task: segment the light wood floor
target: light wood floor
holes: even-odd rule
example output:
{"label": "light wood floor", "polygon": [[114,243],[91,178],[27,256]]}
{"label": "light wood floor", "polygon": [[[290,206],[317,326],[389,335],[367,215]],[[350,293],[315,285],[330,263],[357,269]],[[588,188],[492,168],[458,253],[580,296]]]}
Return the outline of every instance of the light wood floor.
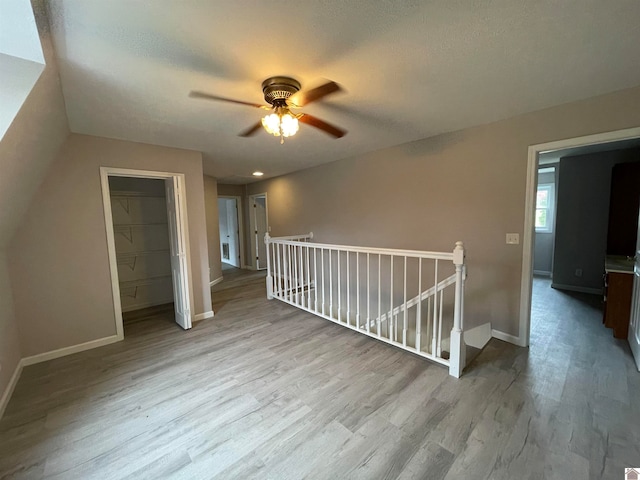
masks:
{"label": "light wood floor", "polygon": [[183,333],[166,315],[128,324],[124,342],[25,368],[0,426],[0,478],[119,479],[201,478],[244,479],[358,479],[485,479],[622,479],[624,466],[640,466],[640,375],[635,371],[628,347],[602,326],[598,299],[583,295],[568,295],[551,290],[546,282],[536,282],[531,349],[524,349],[493,339],[459,380],[449,377],[444,368],[280,303],[265,300],[263,274],[253,273],[244,279],[217,286],[213,295],[216,316]]}

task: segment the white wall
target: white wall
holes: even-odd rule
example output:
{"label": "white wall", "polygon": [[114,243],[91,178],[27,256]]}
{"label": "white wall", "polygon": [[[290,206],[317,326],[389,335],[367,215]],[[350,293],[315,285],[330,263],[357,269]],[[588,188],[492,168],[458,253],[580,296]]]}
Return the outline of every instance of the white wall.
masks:
{"label": "white wall", "polygon": [[194,315],[211,311],[201,154],[197,152],[82,135],[72,134],[66,142],[49,174],[37,192],[21,225],[11,243],[9,265],[14,294],[15,308],[23,355],[28,356],[115,335],[115,320],[99,170],[101,166],[181,173],[185,174],[194,303]]}

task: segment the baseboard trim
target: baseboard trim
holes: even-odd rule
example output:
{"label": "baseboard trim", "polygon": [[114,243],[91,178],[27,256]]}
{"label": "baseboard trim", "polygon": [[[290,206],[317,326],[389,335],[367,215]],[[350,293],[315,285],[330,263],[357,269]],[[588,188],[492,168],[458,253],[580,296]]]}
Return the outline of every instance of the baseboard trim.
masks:
{"label": "baseboard trim", "polygon": [[210,287],[214,287],[213,286],[218,284],[222,282],[223,280],[223,276],[220,276],[220,277],[210,282]]}
{"label": "baseboard trim", "polygon": [[552,276],[552,272],[546,271],[533,270],[533,275],[535,276],[539,276],[551,278]]}
{"label": "baseboard trim", "polygon": [[23,360],[20,360],[17,365],[11,378],[4,392],[0,398],[0,419],[1,419],[12,395],[14,390],[21,375],[24,363],[23,364]]}
{"label": "baseboard trim", "polygon": [[214,316],[214,312],[212,311],[209,311],[195,315],[194,320],[195,321],[199,321],[211,318],[215,317]]}
{"label": "baseboard trim", "polygon": [[589,294],[602,295],[604,291],[600,288],[583,287],[577,286],[552,283],[551,287],[555,289],[562,290],[572,291],[582,293],[587,293]]}
{"label": "baseboard trim", "polygon": [[491,333],[492,337],[518,346],[523,346],[521,340],[519,336],[515,336],[492,328]]}
{"label": "baseboard trim", "polygon": [[114,334],[113,336],[105,337],[80,344],[71,346],[23,358],[22,361],[22,365],[25,366],[36,364],[69,355],[114,343],[123,339]]}

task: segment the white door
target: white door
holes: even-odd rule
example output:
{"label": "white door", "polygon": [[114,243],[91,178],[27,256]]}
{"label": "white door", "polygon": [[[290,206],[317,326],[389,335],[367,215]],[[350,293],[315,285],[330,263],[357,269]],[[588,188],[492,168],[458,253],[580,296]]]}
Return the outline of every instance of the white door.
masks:
{"label": "white door", "polygon": [[229,231],[229,249],[230,263],[234,266],[240,268],[239,234],[238,211],[237,199],[228,199],[227,214],[228,218],[227,223]]}
{"label": "white door", "polygon": [[631,315],[628,336],[628,340],[638,369],[640,372],[640,217],[638,223],[638,235],[635,255],[634,274],[633,295]]}
{"label": "white door", "polygon": [[256,269],[267,269],[266,250],[266,245],[264,241],[265,235],[267,231],[267,216],[266,197],[264,196],[254,197],[254,203],[253,207],[254,215],[256,254]]}
{"label": "white door", "polygon": [[239,236],[238,203],[236,198],[219,198],[218,201],[220,238],[221,246],[221,256],[222,262],[229,264],[240,269],[241,264],[240,259]]}
{"label": "white door", "polygon": [[188,275],[188,263],[186,251],[186,239],[184,219],[184,199],[179,177],[172,177],[165,180],[170,245],[171,267],[174,294],[175,316],[176,323],[184,329],[190,329],[192,325]]}

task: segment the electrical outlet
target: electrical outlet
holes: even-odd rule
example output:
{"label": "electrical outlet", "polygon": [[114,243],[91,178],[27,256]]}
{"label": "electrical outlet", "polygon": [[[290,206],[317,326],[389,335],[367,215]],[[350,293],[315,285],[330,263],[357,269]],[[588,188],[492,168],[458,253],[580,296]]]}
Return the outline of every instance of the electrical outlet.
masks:
{"label": "electrical outlet", "polygon": [[583,273],[583,270],[581,268],[577,268],[576,270],[575,268],[575,276],[578,277],[582,277]]}
{"label": "electrical outlet", "polygon": [[519,244],[519,234],[517,233],[507,233],[506,236],[506,243],[508,244],[512,244],[516,245]]}

